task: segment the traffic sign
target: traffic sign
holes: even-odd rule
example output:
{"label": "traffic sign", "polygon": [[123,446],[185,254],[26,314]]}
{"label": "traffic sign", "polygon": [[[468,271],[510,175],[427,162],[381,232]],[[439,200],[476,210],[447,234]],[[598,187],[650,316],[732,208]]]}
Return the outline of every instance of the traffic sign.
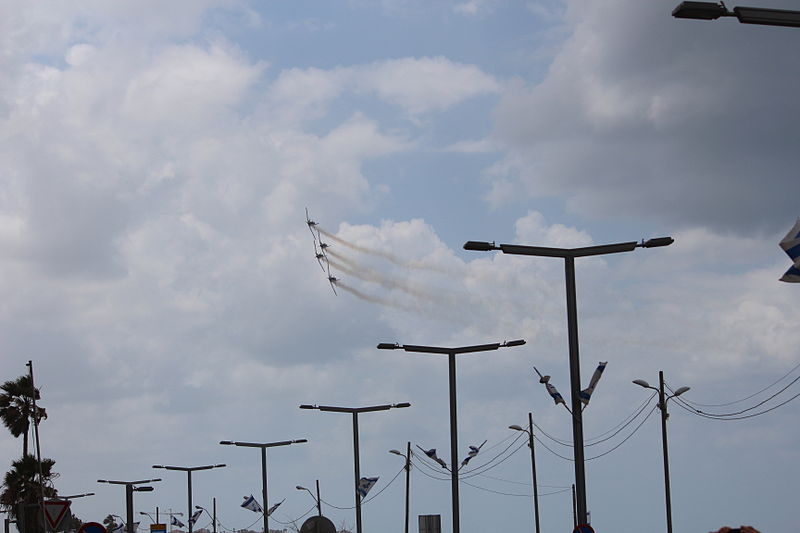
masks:
{"label": "traffic sign", "polygon": [[61,522],[65,515],[68,514],[69,508],[71,503],[70,500],[45,500],[43,503],[43,510],[45,518],[51,529],[55,530]]}
{"label": "traffic sign", "polygon": [[593,528],[588,524],[583,524],[575,527],[575,528],[572,533],[595,533]]}
{"label": "traffic sign", "polygon": [[95,522],[88,522],[84,523],[78,531],[78,533],[107,533],[106,528],[102,524]]}
{"label": "traffic sign", "polygon": [[150,525],[150,532],[153,533],[166,533],[167,529],[167,525],[165,524],[160,524],[154,523]]}

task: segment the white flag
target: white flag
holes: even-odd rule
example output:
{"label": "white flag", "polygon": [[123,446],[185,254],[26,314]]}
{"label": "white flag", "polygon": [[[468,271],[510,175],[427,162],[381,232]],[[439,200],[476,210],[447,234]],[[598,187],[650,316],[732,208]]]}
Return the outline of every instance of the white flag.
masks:
{"label": "white flag", "polygon": [[588,405],[591,396],[608,362],[599,362],[598,366],[594,372],[591,379],[588,387],[579,392],[580,401],[585,405]]}
{"label": "white flag", "polygon": [[267,516],[270,516],[285,500],[285,499],[280,502],[277,503],[270,507],[267,511]]}
{"label": "white flag", "polygon": [[786,282],[792,282],[796,283],[800,282],[800,217],[787,235],[780,241],[780,246],[789,256],[793,262],[793,266],[789,268],[779,280]]}
{"label": "white flag", "polygon": [[194,525],[199,518],[202,512],[202,510],[196,510],[189,519],[189,523],[193,525]]}
{"label": "white flag", "polygon": [[245,508],[258,513],[263,513],[263,509],[259,503],[255,499],[252,494],[248,497],[244,495],[244,501],[241,505],[241,507]]}
{"label": "white flag", "polygon": [[367,494],[370,490],[378,481],[379,477],[374,477],[368,478],[362,476],[357,487],[357,491],[362,498],[366,497]]}

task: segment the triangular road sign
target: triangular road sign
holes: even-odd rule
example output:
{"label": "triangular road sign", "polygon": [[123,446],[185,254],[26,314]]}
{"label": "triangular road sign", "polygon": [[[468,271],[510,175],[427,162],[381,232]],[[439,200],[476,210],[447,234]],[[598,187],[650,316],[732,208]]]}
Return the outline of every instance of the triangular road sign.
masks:
{"label": "triangular road sign", "polygon": [[44,515],[48,523],[53,530],[57,528],[64,517],[68,513],[71,502],[70,500],[44,500],[43,505]]}

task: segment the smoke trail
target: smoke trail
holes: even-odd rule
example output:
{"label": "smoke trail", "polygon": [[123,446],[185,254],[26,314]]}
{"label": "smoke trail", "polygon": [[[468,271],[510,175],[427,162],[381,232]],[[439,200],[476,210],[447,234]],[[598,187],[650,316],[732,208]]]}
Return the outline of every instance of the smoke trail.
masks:
{"label": "smoke trail", "polygon": [[446,272],[443,268],[433,265],[427,264],[417,261],[406,261],[388,252],[360,246],[345,240],[317,226],[317,231],[328,237],[332,240],[347,247],[359,252],[383,258],[398,266],[406,268],[431,270],[429,271]]}
{"label": "smoke trail", "polygon": [[329,264],[335,268],[345,273],[349,274],[362,280],[376,283],[386,288],[400,290],[415,297],[427,300],[432,300],[433,296],[427,292],[407,284],[393,280],[383,275],[375,270],[363,267],[336,254],[330,253],[347,265],[342,264],[335,260],[329,258]]}
{"label": "smoke trail", "polygon": [[366,294],[357,289],[351,287],[340,280],[336,282],[336,286],[347,292],[351,293],[358,298],[368,302],[374,303],[397,309],[409,310],[406,307],[392,301]]}

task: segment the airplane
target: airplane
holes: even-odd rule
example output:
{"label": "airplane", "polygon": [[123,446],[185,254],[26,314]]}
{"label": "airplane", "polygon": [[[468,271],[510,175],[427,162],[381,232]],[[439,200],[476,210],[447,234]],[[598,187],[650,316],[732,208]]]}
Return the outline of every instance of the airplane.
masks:
{"label": "airplane", "polygon": [[328,276],[328,280],[335,295],[339,295],[338,294],[335,289],[335,285],[339,282],[339,279],[329,274]]}
{"label": "airplane", "polygon": [[318,224],[318,223],[310,219],[309,215],[308,208],[305,209],[306,217],[306,223],[308,227],[315,239],[315,242],[319,237],[318,233],[315,233],[314,230]]}
{"label": "airplane", "polygon": [[328,259],[325,253],[324,252],[324,248],[321,252],[317,249],[316,240],[314,243],[315,255],[315,257],[317,260],[322,270],[325,272],[325,268],[323,265],[322,260],[325,260],[326,264],[328,263]]}

